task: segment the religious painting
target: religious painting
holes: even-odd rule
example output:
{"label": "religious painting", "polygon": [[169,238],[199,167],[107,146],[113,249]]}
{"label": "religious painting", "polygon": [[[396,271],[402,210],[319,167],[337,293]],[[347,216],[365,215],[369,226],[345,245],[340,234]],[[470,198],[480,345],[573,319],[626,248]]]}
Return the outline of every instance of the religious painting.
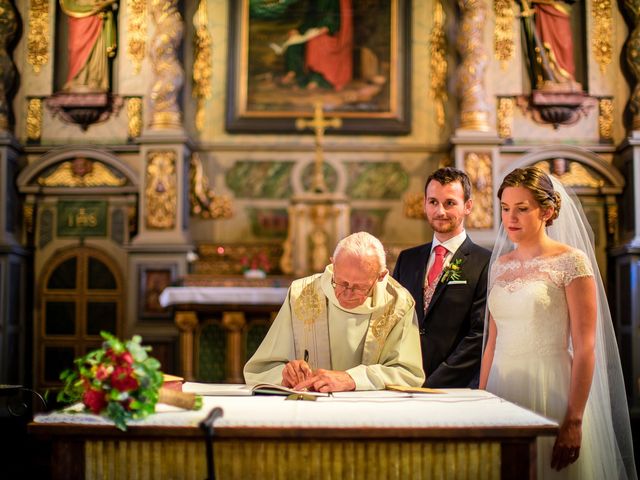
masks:
{"label": "religious painting", "polygon": [[313,116],[314,105],[321,103],[325,116],[341,118],[341,127],[328,129],[327,133],[358,134],[407,134],[410,130],[410,77],[410,0],[239,0],[230,3],[229,67],[226,127],[229,132],[296,132],[296,118]]}
{"label": "religious painting", "polygon": [[162,292],[166,287],[171,286],[176,275],[176,265],[161,266],[155,265],[141,265],[138,267],[139,273],[139,317],[148,319],[167,318],[170,316],[170,312],[165,308],[160,305],[160,296]]}

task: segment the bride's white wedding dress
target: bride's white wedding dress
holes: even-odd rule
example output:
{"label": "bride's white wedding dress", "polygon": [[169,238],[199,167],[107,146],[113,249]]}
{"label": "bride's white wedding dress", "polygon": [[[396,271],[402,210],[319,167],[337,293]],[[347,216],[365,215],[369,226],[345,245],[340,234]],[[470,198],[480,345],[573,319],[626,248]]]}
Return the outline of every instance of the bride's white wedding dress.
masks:
{"label": "bride's white wedding dress", "polygon": [[[493,283],[488,298],[488,306],[497,328],[496,345],[486,390],[561,423],[566,412],[570,382],[572,358],[569,319],[565,287],[578,277],[593,276],[589,261],[582,251],[573,249],[557,255],[536,258],[524,262],[502,258],[495,262],[492,273]],[[575,463],[559,472],[551,469],[551,455],[555,437],[541,437],[538,441],[538,479],[596,479],[617,478],[615,466],[615,454],[609,442],[600,442],[593,433],[597,415],[592,415],[589,401],[583,417],[582,440],[579,458]]]}

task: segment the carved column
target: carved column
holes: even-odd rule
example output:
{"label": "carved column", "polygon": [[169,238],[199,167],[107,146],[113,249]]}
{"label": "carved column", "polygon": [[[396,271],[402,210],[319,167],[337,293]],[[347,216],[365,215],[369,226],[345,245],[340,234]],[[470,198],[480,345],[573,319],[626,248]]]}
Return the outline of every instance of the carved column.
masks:
{"label": "carved column", "polygon": [[229,383],[244,383],[243,370],[245,361],[242,337],[242,332],[246,322],[244,313],[239,311],[222,313],[222,325],[226,332],[227,357],[226,360],[226,377],[225,381]]}
{"label": "carved column", "polygon": [[178,52],[182,39],[184,27],[182,19],[177,7],[178,0],[151,0],[151,15],[155,24],[155,33],[151,41],[150,54],[154,76],[149,97],[150,101],[150,122],[149,127],[153,130],[182,129],[182,113],[178,101],[178,97],[184,82],[184,70],[178,59]]}
{"label": "carved column", "polygon": [[489,120],[489,112],[484,85],[484,75],[487,63],[487,55],[484,43],[484,30],[486,23],[486,14],[487,8],[485,0],[458,0],[461,11],[461,21],[457,44],[461,57],[461,64],[458,70],[458,91],[460,98],[460,129],[482,132],[490,131]]}
{"label": "carved column", "polygon": [[633,114],[632,131],[640,130],[640,0],[624,0],[627,16],[630,20],[632,30],[626,45],[626,60],[635,79],[636,83],[631,94],[630,101],[630,108]]}
{"label": "carved column", "polygon": [[195,330],[198,325],[198,320],[196,312],[192,311],[177,311],[175,314],[175,323],[180,332],[179,351],[180,359],[181,375],[188,381],[194,379],[194,360],[195,352],[194,348],[195,344]]}
{"label": "carved column", "polygon": [[[129,248],[129,271],[132,279],[129,294],[129,329],[143,335],[157,335],[157,326],[139,319],[138,307],[140,293],[137,289],[139,271],[156,264],[170,266],[179,278],[188,272],[187,254],[193,250],[189,229],[189,165],[191,154],[190,141],[185,132],[179,98],[184,82],[184,71],[179,58],[179,51],[184,30],[184,23],[178,8],[178,0],[153,0],[136,5],[139,16],[145,5],[149,13],[149,29],[151,36],[148,49],[153,75],[146,97],[149,109],[145,126],[137,140],[140,145],[139,168],[141,181],[139,185],[138,231]],[[140,46],[137,42],[134,49],[137,62],[141,57]],[[165,331],[165,335],[178,336],[175,328],[171,331]]]}
{"label": "carved column", "polygon": [[498,214],[494,206],[495,199],[493,194],[499,174],[497,168],[500,155],[499,146],[501,142],[494,127],[489,121],[490,112],[485,90],[485,71],[488,60],[485,43],[485,30],[487,23],[487,0],[458,0],[461,18],[457,44],[461,57],[461,64],[457,72],[458,89],[460,100],[460,117],[459,126],[451,140],[454,145],[455,167],[468,172],[472,185],[473,210],[465,225],[475,241],[486,246],[491,246],[499,223]]}

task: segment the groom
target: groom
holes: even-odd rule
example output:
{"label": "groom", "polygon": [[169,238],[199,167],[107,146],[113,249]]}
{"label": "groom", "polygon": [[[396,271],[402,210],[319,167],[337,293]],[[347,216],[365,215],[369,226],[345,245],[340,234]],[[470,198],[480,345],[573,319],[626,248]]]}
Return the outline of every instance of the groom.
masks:
{"label": "groom", "polygon": [[464,229],[464,219],[472,211],[471,188],[469,178],[463,171],[453,168],[441,168],[433,173],[426,181],[424,207],[427,220],[434,232],[433,242],[401,251],[392,276],[410,291],[416,302],[416,311],[418,316],[424,369],[426,376],[425,386],[437,388],[470,387],[477,388],[480,368],[487,288],[488,266],[491,252],[471,242]]}

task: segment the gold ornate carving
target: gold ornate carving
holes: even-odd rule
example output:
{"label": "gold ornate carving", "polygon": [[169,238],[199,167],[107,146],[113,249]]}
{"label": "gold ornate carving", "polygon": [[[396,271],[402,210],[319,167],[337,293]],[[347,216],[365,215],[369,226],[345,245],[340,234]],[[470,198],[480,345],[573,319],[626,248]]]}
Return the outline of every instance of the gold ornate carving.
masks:
{"label": "gold ornate carving", "polygon": [[430,93],[432,99],[434,100],[436,112],[436,121],[438,126],[443,127],[445,123],[445,104],[448,98],[446,84],[448,65],[446,58],[446,38],[444,30],[445,18],[445,13],[441,1],[434,2],[433,19],[433,26],[430,37],[430,66],[431,70]]}
{"label": "gold ornate carving", "polygon": [[598,116],[599,132],[600,138],[604,140],[612,140],[613,136],[613,100],[609,98],[601,98],[599,101],[599,118]]}
{"label": "gold ornate carving", "polygon": [[151,14],[156,25],[154,37],[151,42],[150,53],[154,75],[150,96],[150,129],[180,129],[182,122],[182,116],[178,100],[178,96],[184,81],[184,71],[178,60],[177,50],[181,41],[184,27],[181,16],[177,8],[177,0],[151,0]]}
{"label": "gold ornate carving", "polygon": [[193,18],[195,30],[194,45],[193,84],[193,95],[197,103],[195,121],[195,126],[198,131],[203,131],[205,119],[205,101],[211,97],[212,55],[212,43],[211,36],[208,30],[208,25],[207,4],[206,0],[201,0],[196,13]]}
{"label": "gold ornate carving", "polygon": [[127,56],[133,64],[133,73],[138,75],[141,69],[141,65],[146,53],[147,29],[146,8],[147,0],[128,0],[127,5],[128,24],[127,27],[128,42],[127,49]]}
{"label": "gold ornate carving", "polygon": [[129,138],[136,138],[141,135],[142,127],[142,99],[138,97],[131,97],[127,99],[127,102],[128,134]]}
{"label": "gold ornate carving", "polygon": [[294,313],[296,317],[303,321],[304,325],[311,325],[318,319],[319,319],[325,307],[325,303],[316,290],[314,282],[311,282],[303,288],[293,305]]}
{"label": "gold ornate carving", "polygon": [[494,33],[494,52],[495,58],[501,62],[501,68],[505,70],[509,61],[513,58],[514,50],[514,42],[513,25],[515,17],[514,4],[513,0],[494,0],[494,9],[496,21]]}
{"label": "gold ornate carving", "polygon": [[498,109],[497,113],[498,123],[498,133],[500,138],[512,138],[512,127],[514,108],[515,102],[514,98],[508,97],[500,97],[498,101]]}
{"label": "gold ornate carving", "polygon": [[611,63],[612,57],[612,45],[611,41],[612,23],[612,0],[592,0],[592,10],[591,10],[594,26],[592,46],[594,51],[594,55],[600,67],[601,72],[604,73],[607,66]]}
{"label": "gold ornate carving", "polygon": [[42,115],[43,111],[42,104],[42,100],[38,98],[33,98],[28,100],[26,127],[28,140],[33,141],[39,141],[41,137]]}
{"label": "gold ornate carving", "polygon": [[403,212],[406,218],[414,219],[418,219],[425,220],[424,207],[424,193],[420,192],[413,192],[405,195],[403,203]]}
{"label": "gold ornate carving", "polygon": [[29,11],[29,30],[27,38],[27,62],[31,64],[35,73],[39,73],[42,65],[46,64],[49,59],[49,0],[31,0]]}
{"label": "gold ornate carving", "polygon": [[126,184],[127,179],[118,175],[102,163],[98,161],[92,161],[82,157],[78,157],[73,160],[63,162],[49,174],[42,176],[37,179],[37,183],[42,186],[51,187],[90,187],[107,186],[112,187]]}
{"label": "gold ornate carving", "polygon": [[563,185],[570,187],[583,187],[600,188],[605,184],[604,180],[596,177],[579,162],[569,161],[563,158],[554,158],[556,159],[540,161],[534,165],[547,173],[553,175],[561,181]]}
{"label": "gold ornate carving", "polygon": [[479,229],[491,229],[493,226],[493,192],[492,169],[491,155],[487,153],[482,153],[468,152],[464,158],[464,169],[469,177],[472,189],[473,209],[465,223],[466,228]]}
{"label": "gold ornate carving", "polygon": [[490,131],[488,120],[489,110],[485,99],[486,95],[484,87],[484,73],[487,62],[487,56],[485,52],[483,37],[486,18],[486,5],[483,0],[458,0],[462,16],[460,31],[457,43],[462,59],[458,72],[458,79],[461,117],[460,128],[464,130],[479,131]]}
{"label": "gold ornate carving", "polygon": [[149,152],[146,170],[145,207],[147,228],[154,229],[171,229],[175,226],[177,209],[177,185],[176,162],[176,152],[172,150],[165,151],[153,151]]}
{"label": "gold ornate carving", "polygon": [[207,219],[226,218],[231,218],[232,214],[231,199],[227,196],[223,196],[215,195],[214,191],[209,189],[209,180],[204,173],[202,161],[198,153],[193,153],[191,160],[191,176],[190,201],[191,213]]}

